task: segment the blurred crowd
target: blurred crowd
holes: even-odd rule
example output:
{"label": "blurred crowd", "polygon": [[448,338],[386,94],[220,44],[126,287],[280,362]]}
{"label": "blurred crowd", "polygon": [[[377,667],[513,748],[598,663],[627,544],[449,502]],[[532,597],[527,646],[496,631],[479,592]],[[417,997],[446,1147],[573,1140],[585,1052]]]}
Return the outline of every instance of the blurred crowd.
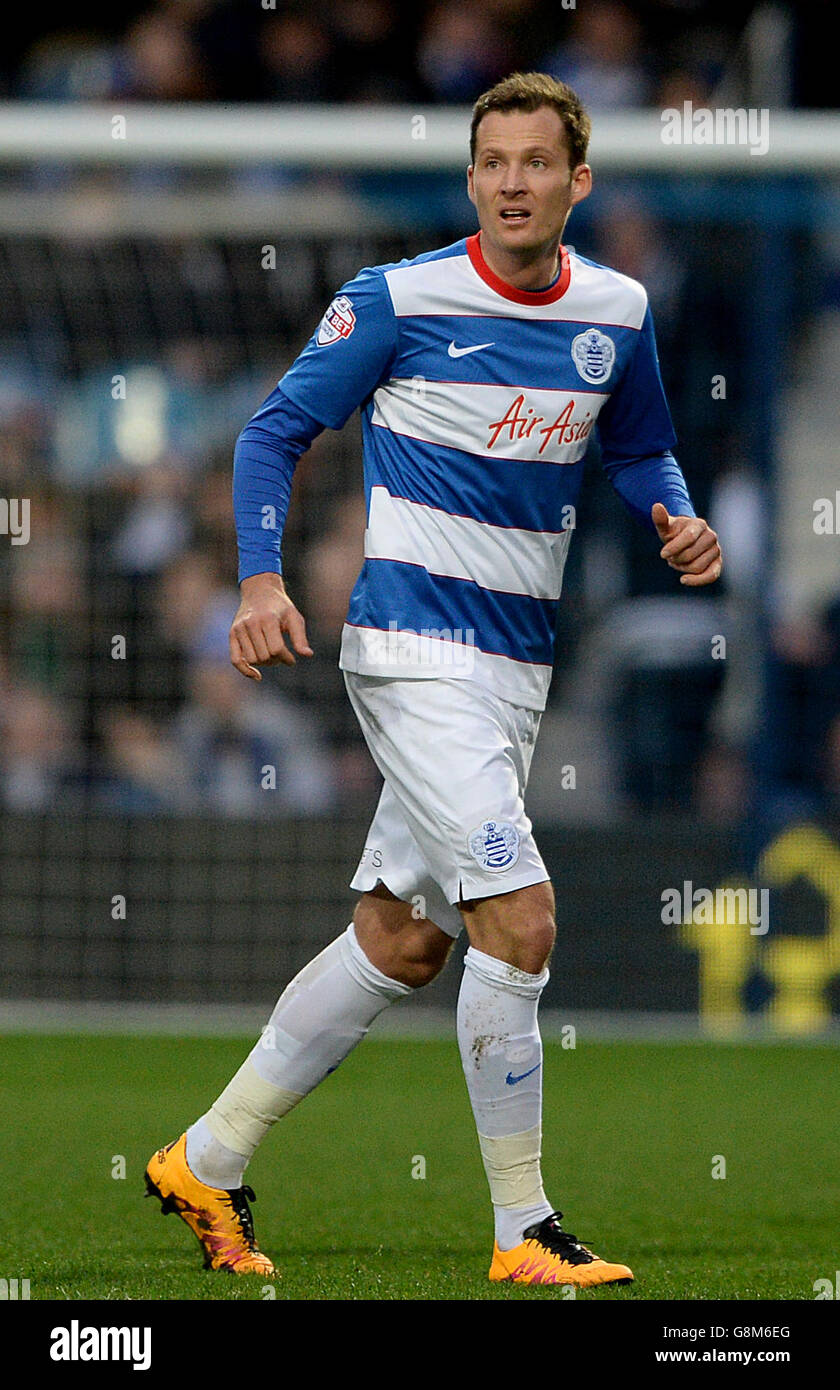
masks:
{"label": "blurred crowd", "polygon": [[[219,238],[9,238],[1,244],[0,498],[28,499],[30,540],[19,547],[0,535],[0,806],[19,811],[78,809],[267,817],[329,814],[373,799],[379,782],[345,697],[337,662],[342,621],[362,556],[364,520],[357,425],[321,436],[298,468],[284,549],[287,581],[307,620],[315,657],[247,682],[229,665],[227,632],[238,602],[230,459],[235,436],[299,350],[336,288],[360,267],[425,251],[428,242],[361,235],[355,238],[284,238],[275,269],[266,274],[258,245]],[[691,810],[705,819],[738,823],[751,805],[765,682],[785,751],[772,770],[770,796],[793,809],[840,804],[840,599],[804,626],[775,634],[768,661],[753,624],[761,489],[749,463],[751,422],[741,393],[722,410],[708,392],[713,372],[733,382],[749,352],[748,317],[731,288],[750,253],[748,228],[663,227],[631,193],[618,191],[577,211],[573,236],[581,251],[644,281],[653,306],[665,383],[680,430],[680,457],[697,506],[722,533],[730,579],[712,592],[679,598],[654,542],[623,512],[592,457],[569,563],[558,631],[557,667],[543,732],[544,813],[556,812],[555,767],[574,756],[586,763],[572,814],[595,819],[643,811]],[[754,0],[422,0],[408,8],[393,0],[162,0],[98,10],[81,0],[59,25],[26,16],[0,58],[0,96],[28,100],[466,103],[514,68],[546,70],[571,83],[592,111],[707,102],[733,74]],[[790,26],[781,90],[800,104],[829,105],[811,24],[828,6],[775,5]],[[730,633],[741,659],[710,660],[708,632]]]}
{"label": "blurred crowd", "polygon": [[[485,88],[514,69],[541,69],[569,81],[593,110],[707,101],[725,72],[757,0],[568,0],[421,0],[408,7],[395,0],[331,0],[322,6],[296,0],[149,0],[116,8],[106,18],[82,1],[44,36],[44,16],[27,21],[42,31],[6,46],[2,77],[8,97],[41,100],[356,102],[469,103]],[[822,0],[772,7],[790,17],[790,67],[797,77],[789,98],[803,105],[835,104],[834,90],[827,80],[824,45],[815,40],[828,7]]]}
{"label": "blurred crowd", "polygon": [[[236,435],[306,340],[334,288],[358,267],[425,249],[379,239],[340,248],[305,239],[287,242],[273,274],[261,271],[259,246],[188,240],[120,246],[118,316],[111,301],[112,246],[68,246],[25,261],[27,281],[40,284],[36,328],[16,322],[14,294],[0,305],[0,334],[7,366],[0,384],[0,497],[29,499],[29,542],[0,535],[0,806],[19,811],[77,809],[255,816],[320,815],[368,804],[379,782],[348,705],[337,663],[341,627],[362,556],[364,521],[358,423],[321,435],[298,466],[284,549],[286,580],[307,622],[315,657],[266,672],[260,685],[244,679],[229,664],[228,629],[238,601],[231,495],[232,448]],[[708,390],[711,365],[734,381],[746,350],[742,307],[725,294],[726,257],[707,258],[705,228],[692,237],[656,225],[647,212],[625,200],[588,228],[587,253],[645,281],[650,291],[665,378],[681,437],[680,454],[697,506],[721,532],[728,564],[728,586],[687,597],[676,590],[655,542],[627,516],[592,458],[561,604],[557,668],[543,733],[544,814],[557,812],[557,765],[580,758],[580,794],[569,813],[587,818],[688,808],[705,819],[738,823],[750,807],[754,743],[761,721],[762,651],[749,627],[760,576],[760,488],[747,461],[745,408],[736,398],[722,412]],[[806,626],[778,633],[771,659],[779,737],[772,796],[793,807],[840,806],[840,599]],[[709,632],[729,633],[731,660],[710,660]],[[47,288],[62,276],[63,313],[52,312]],[[169,316],[148,307],[165,292]],[[729,256],[748,254],[730,232]],[[144,340],[151,320],[161,328],[156,342]]]}
{"label": "blurred crowd", "polygon": [[[356,739],[344,739],[332,640],[319,642],[323,622],[316,617],[312,634],[318,654],[305,682],[267,670],[260,685],[244,680],[229,663],[228,630],[238,600],[230,499],[230,460],[212,460],[201,475],[186,473],[180,459],[166,450],[152,465],[135,470],[116,460],[95,485],[72,488],[44,477],[28,481],[31,537],[27,545],[3,547],[0,660],[0,802],[11,810],[30,811],[90,808],[123,812],[257,816],[325,814],[374,789],[375,775]],[[16,419],[5,437],[15,463],[30,466],[24,422]],[[335,577],[336,555],[327,555],[331,578]],[[312,559],[312,583],[317,584],[318,562]]]}

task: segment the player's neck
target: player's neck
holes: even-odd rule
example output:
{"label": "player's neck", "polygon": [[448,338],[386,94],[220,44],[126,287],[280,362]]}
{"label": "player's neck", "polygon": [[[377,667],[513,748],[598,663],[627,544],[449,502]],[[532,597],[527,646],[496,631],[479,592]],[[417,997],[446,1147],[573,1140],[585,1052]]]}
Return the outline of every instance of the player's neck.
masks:
{"label": "player's neck", "polygon": [[539,248],[532,252],[514,253],[494,244],[485,235],[480,235],[479,242],[481,253],[486,264],[495,275],[516,290],[537,291],[547,289],[556,278],[560,269],[560,240],[547,248]]}

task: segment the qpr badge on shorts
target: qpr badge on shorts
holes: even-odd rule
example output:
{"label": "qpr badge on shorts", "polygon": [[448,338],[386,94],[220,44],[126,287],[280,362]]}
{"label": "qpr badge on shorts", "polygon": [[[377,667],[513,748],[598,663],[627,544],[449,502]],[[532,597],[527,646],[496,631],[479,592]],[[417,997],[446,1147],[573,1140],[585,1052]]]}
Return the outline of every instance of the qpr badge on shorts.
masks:
{"label": "qpr badge on shorts", "polygon": [[471,855],[482,868],[492,872],[501,872],[508,869],[517,862],[519,856],[520,838],[516,827],[510,823],[488,820],[469,834],[468,845]]}
{"label": "qpr badge on shorts", "polygon": [[333,300],[326,311],[319,326],[316,340],[318,345],[325,346],[349,337],[355,327],[356,319],[350,298],[344,295],[340,295]]}
{"label": "qpr badge on shorts", "polygon": [[616,353],[614,342],[610,337],[593,327],[575,337],[571,344],[571,355],[580,376],[590,384],[597,385],[604,383],[609,377],[615,361]]}

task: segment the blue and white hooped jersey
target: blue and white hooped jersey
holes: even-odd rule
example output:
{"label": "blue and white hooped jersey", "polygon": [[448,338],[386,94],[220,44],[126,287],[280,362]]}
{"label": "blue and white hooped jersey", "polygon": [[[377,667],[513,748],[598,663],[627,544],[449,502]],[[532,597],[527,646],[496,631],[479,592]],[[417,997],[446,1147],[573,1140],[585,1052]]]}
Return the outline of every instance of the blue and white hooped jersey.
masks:
{"label": "blue and white hooped jersey", "polygon": [[497,278],[482,258],[479,234],[413,260],[366,269],[341,288],[307,346],[278,385],[282,394],[327,426],[337,430],[361,404],[367,520],[364,564],[353,591],[342,641],[341,667],[376,676],[462,676],[474,679],[513,703],[543,709],[552,671],[556,613],[589,436],[597,420],[604,461],[668,456],[675,440],[661,383],[647,295],[639,283],[563,249],[559,276],[552,286],[540,292],[518,291]]}

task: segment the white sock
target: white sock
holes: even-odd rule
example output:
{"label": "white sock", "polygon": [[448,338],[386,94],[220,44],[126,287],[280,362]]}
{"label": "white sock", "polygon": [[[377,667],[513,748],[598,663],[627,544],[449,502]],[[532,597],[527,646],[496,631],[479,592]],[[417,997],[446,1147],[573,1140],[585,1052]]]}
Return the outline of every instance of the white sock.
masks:
{"label": "white sock", "polygon": [[358,943],[352,922],[346,931],[299,972],[280,997],[261,1038],[210,1110],[187,1131],[186,1162],[199,1181],[226,1188],[240,1186],[247,1162],[269,1129],[338,1066],[367,1032],[373,1021],[390,1003],[413,992],[411,987],[386,976],[369,960]]}
{"label": "white sock", "polygon": [[470,947],[466,953],[457,1011],[458,1043],[494,1209],[496,1242],[505,1251],[521,1243],[524,1230],[553,1212],[543,1190],[540,1166],[542,1095],[542,1047],[537,1020],[538,999],[549,977],[548,969],[535,976]]}
{"label": "white sock", "polygon": [[200,1181],[214,1187],[232,1189],[242,1186],[247,1159],[216,1140],[203,1116],[187,1130],[186,1158],[189,1168]]}

